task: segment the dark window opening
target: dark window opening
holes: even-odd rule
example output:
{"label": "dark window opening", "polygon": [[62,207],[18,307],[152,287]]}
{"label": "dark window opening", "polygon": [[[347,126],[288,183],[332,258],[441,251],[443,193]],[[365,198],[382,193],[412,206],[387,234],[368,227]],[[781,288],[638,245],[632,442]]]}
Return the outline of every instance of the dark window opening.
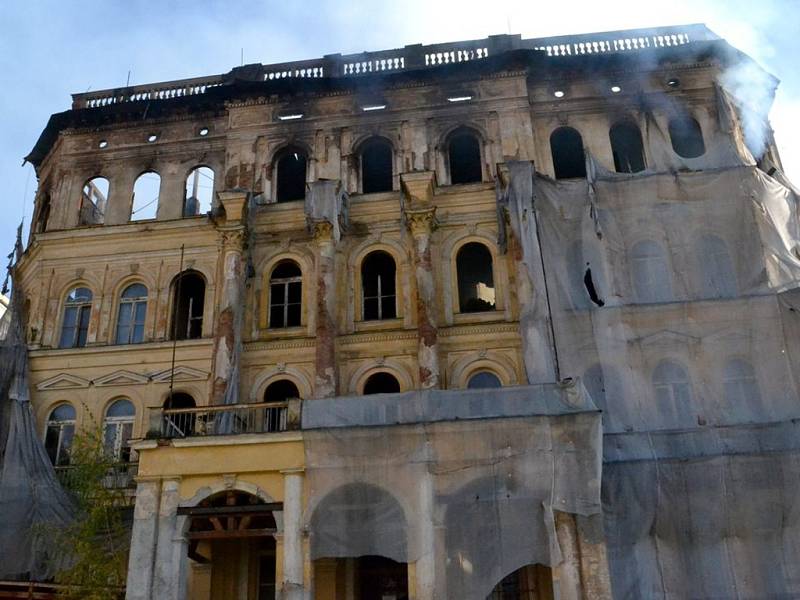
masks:
{"label": "dark window opening", "polygon": [[[197,417],[195,412],[177,412],[179,413],[164,414],[163,419],[163,433],[168,437],[185,437],[194,435],[200,433],[197,429]],[[194,399],[191,395],[181,392],[174,392],[168,396],[164,403],[163,407],[165,410],[180,409],[193,409],[197,407]]]}
{"label": "dark window opening", "polygon": [[669,123],[669,133],[673,149],[679,156],[686,158],[695,158],[701,156],[705,153],[705,147],[701,128],[698,122],[692,118],[687,116],[683,117],[673,118]]}
{"label": "dark window opening", "polygon": [[70,404],[61,404],[53,410],[48,418],[45,435],[45,449],[53,465],[58,466],[65,466],[69,464],[70,458],[69,454],[75,430],[75,423],[76,415],[75,410]]}
{"label": "dark window opening", "polygon": [[355,578],[358,583],[359,595],[359,600],[408,600],[408,576],[406,563],[399,563],[387,558],[379,556],[361,556],[355,560]]}
{"label": "dark window opening", "polygon": [[298,399],[300,396],[298,389],[294,383],[289,380],[283,379],[274,382],[268,385],[264,395],[264,402],[284,402],[290,399]]}
{"label": "dark window opening", "polygon": [[269,328],[276,328],[296,327],[301,325],[302,289],[302,274],[297,264],[291,261],[283,261],[276,266],[270,278],[270,301]]}
{"label": "dark window opening", "polygon": [[388,393],[396,393],[400,392],[400,386],[398,380],[391,374],[384,372],[378,372],[370,376],[365,383],[363,393],[365,395]]}
{"label": "dark window opening", "polygon": [[493,389],[502,387],[502,384],[499,378],[493,373],[486,371],[481,371],[471,376],[466,387],[469,389]]}
{"label": "dark window opening", "polygon": [[587,292],[590,298],[593,303],[600,307],[604,306],[604,301],[600,298],[598,294],[592,277],[591,268],[587,268],[585,272],[584,279],[584,284]]}
{"label": "dark window opening", "polygon": [[92,293],[88,288],[79,287],[71,290],[66,299],[59,348],[68,348],[83,347],[86,345],[93,297]]}
{"label": "dark window opening", "polygon": [[363,299],[362,297],[363,320],[372,320],[392,319],[396,317],[396,289],[395,285],[396,267],[394,260],[387,252],[377,251],[369,254],[362,263],[361,271]]}
{"label": "dark window opening", "polygon": [[495,291],[493,277],[492,255],[484,245],[476,242],[470,242],[461,247],[457,255],[456,264],[460,313],[482,312],[495,310]]}
{"label": "dark window opening", "polygon": [[205,282],[201,275],[195,272],[185,272],[178,277],[173,285],[174,293],[171,338],[176,340],[195,339],[202,337],[202,329],[205,292]]}
{"label": "dark window opening", "polygon": [[40,207],[35,229],[36,233],[42,233],[46,231],[51,209],[50,194],[43,194],[40,199]]}
{"label": "dark window opening", "polygon": [[610,130],[609,135],[614,159],[615,171],[622,173],[635,173],[645,170],[645,165],[643,143],[639,128],[634,123],[625,122],[614,125]]}
{"label": "dark window opening", "polygon": [[275,162],[276,174],[276,202],[285,202],[304,199],[306,191],[306,177],[307,155],[301,148],[291,147],[281,152]]}
{"label": "dark window opening", "polygon": [[462,130],[451,135],[448,142],[448,152],[450,175],[451,184],[473,183],[482,181],[482,170],[480,144],[478,137],[473,132]]}
{"label": "dark window opening", "polygon": [[586,178],[586,170],[584,149],[581,135],[576,130],[569,127],[561,127],[553,132],[550,137],[550,143],[555,175],[556,179],[581,178]]}
{"label": "dark window opening", "polygon": [[392,167],[393,157],[392,146],[385,140],[378,138],[369,140],[363,144],[360,155],[362,182],[362,193],[388,192],[392,190],[392,179],[393,171]]}

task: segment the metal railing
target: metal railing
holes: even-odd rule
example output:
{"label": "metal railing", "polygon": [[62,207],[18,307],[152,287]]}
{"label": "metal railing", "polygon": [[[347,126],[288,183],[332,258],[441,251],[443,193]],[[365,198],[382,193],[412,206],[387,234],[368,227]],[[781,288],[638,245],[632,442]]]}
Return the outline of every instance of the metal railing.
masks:
{"label": "metal railing", "polygon": [[267,402],[261,403],[209,406],[204,407],[173,409],[164,409],[160,411],[160,438],[181,438],[199,436],[207,436],[230,435],[248,433],[270,433],[286,431],[289,423],[288,414],[289,402]]}
{"label": "metal railing", "polygon": [[240,78],[270,81],[292,78],[301,79],[356,77],[380,73],[390,73],[413,69],[428,69],[456,63],[479,61],[506,51],[518,49],[530,49],[540,51],[548,57],[557,57],[628,52],[685,45],[693,42],[720,39],[704,25],[688,25],[530,39],[522,39],[520,35],[497,35],[482,39],[427,45],[417,44],[395,49],[344,55],[332,54],[320,58],[263,65],[247,65],[234,69],[227,74],[73,94],[73,108],[93,108],[134,101],[167,99],[203,94],[212,88]]}
{"label": "metal railing", "polygon": [[[103,483],[106,488],[115,489],[136,488],[135,478],[138,473],[138,462],[122,462],[111,464],[104,478]],[[75,466],[65,465],[55,467],[56,475],[62,485],[67,488],[72,487],[73,479],[76,472]]]}

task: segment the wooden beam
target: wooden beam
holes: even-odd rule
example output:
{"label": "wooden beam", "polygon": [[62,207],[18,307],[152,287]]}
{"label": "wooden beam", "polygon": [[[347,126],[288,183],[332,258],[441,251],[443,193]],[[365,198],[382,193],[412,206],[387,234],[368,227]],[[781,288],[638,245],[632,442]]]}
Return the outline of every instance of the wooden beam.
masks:
{"label": "wooden beam", "polygon": [[207,540],[222,539],[253,538],[251,537],[268,537],[273,535],[277,532],[277,528],[265,528],[261,529],[236,530],[224,531],[189,531],[186,537],[190,540],[199,540],[203,539]]}
{"label": "wooden beam", "polygon": [[206,516],[210,515],[221,516],[226,516],[230,514],[252,514],[256,513],[265,514],[283,510],[283,502],[276,502],[274,503],[266,503],[253,505],[237,506],[203,507],[179,507],[177,511],[177,515],[200,516]]}

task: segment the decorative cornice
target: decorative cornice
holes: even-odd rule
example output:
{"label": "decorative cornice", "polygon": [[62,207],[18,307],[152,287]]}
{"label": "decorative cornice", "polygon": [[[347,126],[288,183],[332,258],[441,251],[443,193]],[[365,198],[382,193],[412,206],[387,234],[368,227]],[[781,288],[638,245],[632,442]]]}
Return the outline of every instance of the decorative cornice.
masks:
{"label": "decorative cornice", "polygon": [[520,327],[518,322],[504,322],[484,325],[477,325],[473,324],[467,325],[461,325],[449,327],[440,327],[438,331],[439,337],[451,337],[465,335],[482,335],[502,333],[519,333]]}

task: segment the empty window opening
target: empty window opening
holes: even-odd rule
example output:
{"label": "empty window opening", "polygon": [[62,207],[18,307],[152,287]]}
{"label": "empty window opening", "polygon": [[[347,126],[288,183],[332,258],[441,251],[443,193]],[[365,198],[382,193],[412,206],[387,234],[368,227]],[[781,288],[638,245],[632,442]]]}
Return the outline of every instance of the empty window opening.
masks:
{"label": "empty window opening", "polygon": [[472,375],[468,380],[467,389],[493,389],[502,387],[502,384],[499,378],[495,374],[488,371],[482,371]]}
{"label": "empty window opening", "polygon": [[264,402],[284,402],[290,399],[299,399],[300,395],[297,386],[291,381],[286,379],[282,379],[269,384],[264,393]]}
{"label": "empty window opening", "polygon": [[593,303],[599,307],[604,306],[604,301],[599,296],[593,280],[591,268],[587,267],[583,278],[584,286],[589,297]]}
{"label": "empty window opening", "polygon": [[192,169],[187,177],[185,185],[185,194],[183,216],[190,217],[205,214],[211,211],[214,188],[214,171],[208,167],[203,166]]}
{"label": "empty window opening", "polygon": [[364,320],[372,320],[393,319],[397,317],[396,304],[396,267],[394,259],[388,253],[381,251],[376,251],[371,253],[363,260],[361,268],[362,286],[362,314]]}
{"label": "empty window opening", "polygon": [[666,257],[662,246],[653,240],[643,240],[634,245],[631,252],[631,266],[634,292],[636,300],[640,302],[665,302],[672,300],[672,292],[671,279]]}
{"label": "empty window opening", "polygon": [[126,399],[121,399],[116,401],[107,409],[104,424],[104,445],[107,456],[116,462],[130,462],[132,455],[132,451],[130,445],[135,417],[135,409],[132,403]]}
{"label": "empty window opening", "polygon": [[550,137],[550,143],[555,175],[556,179],[581,178],[586,178],[586,170],[584,149],[581,135],[575,129],[568,127],[562,127],[554,130]]}
{"label": "empty window opening", "polygon": [[485,245],[475,242],[470,242],[461,247],[458,252],[456,260],[459,300],[459,309],[461,313],[482,312],[495,310],[495,290],[493,278],[493,272],[492,255]]}
{"label": "empty window opening", "polygon": [[738,293],[737,279],[734,267],[726,242],[717,236],[709,234],[701,237],[697,244],[697,257],[699,269],[701,273],[700,290],[703,298],[728,298],[735,297]]}
{"label": "empty window opening", "polygon": [[533,598],[537,600],[552,600],[554,596],[552,572],[550,568],[540,564],[526,565],[506,576],[494,588],[486,600],[515,600]]}
{"label": "empty window opening", "polygon": [[68,465],[70,460],[69,453],[74,435],[76,414],[75,410],[70,404],[61,404],[52,411],[47,421],[45,437],[45,449],[53,465],[58,466]]}
{"label": "empty window opening", "polygon": [[753,408],[761,405],[761,398],[754,370],[751,364],[743,359],[736,358],[728,361],[725,366],[723,376],[724,396],[728,409],[734,411],[741,410],[747,407]]}
{"label": "empty window opening", "polygon": [[38,233],[43,233],[46,231],[51,209],[50,195],[44,192],[39,199],[39,210],[36,223],[35,230]]}
{"label": "empty window opening", "polygon": [[173,302],[171,338],[176,340],[195,339],[202,337],[202,332],[205,292],[205,281],[198,272],[188,271],[178,275],[173,284]]}
{"label": "empty window opening", "polygon": [[392,190],[393,184],[393,152],[390,143],[382,138],[374,138],[365,142],[362,146],[360,156],[362,183],[362,193],[368,193],[387,192]]}
{"label": "empty window opening", "polygon": [[692,397],[690,380],[686,369],[680,364],[672,360],[661,360],[653,371],[652,383],[658,411],[660,415],[668,419],[667,423],[676,424],[683,420],[682,416],[691,414],[692,406]]}
{"label": "empty window opening", "polygon": [[109,189],[109,183],[107,179],[100,177],[96,177],[86,182],[82,189],[81,196],[79,220],[79,226],[103,224],[106,208]]}
{"label": "empty window opening", "polygon": [[302,303],[302,274],[298,265],[292,261],[282,261],[273,270],[270,279],[270,303],[269,328],[278,328],[297,327],[301,325]]}
{"label": "empty window opening", "polygon": [[705,153],[705,147],[701,128],[698,122],[694,119],[688,116],[684,116],[671,119],[668,127],[673,149],[679,156],[686,158],[695,158],[701,156]]}
{"label": "empty window opening", "polygon": [[368,377],[364,385],[363,394],[366,395],[388,393],[396,393],[400,392],[400,385],[397,379],[392,375],[386,372],[377,372]]}
{"label": "empty window opening", "polygon": [[196,408],[196,403],[193,397],[189,394],[181,392],[172,392],[165,401],[163,408],[168,411],[170,410],[187,411],[181,412],[165,413],[163,416],[162,433],[168,437],[185,437],[203,433],[196,428],[198,424],[196,414],[191,410]]}
{"label": "empty window opening", "polygon": [[447,146],[449,162],[450,180],[452,184],[472,183],[482,181],[482,163],[479,137],[473,132],[466,129],[459,129],[449,137]]}
{"label": "empty window opening", "polygon": [[644,149],[641,134],[638,126],[629,122],[622,122],[614,125],[610,130],[609,134],[613,155],[615,170],[621,173],[636,173],[645,170]]}
{"label": "empty window opening", "polygon": [[133,190],[131,215],[130,216],[130,221],[138,221],[152,219],[156,218],[158,209],[161,179],[157,173],[153,172],[145,172],[136,179]]}
{"label": "empty window opening", "polygon": [[285,202],[304,199],[306,192],[306,179],[307,155],[302,149],[295,147],[290,147],[283,150],[275,160],[276,180],[276,202]]}
{"label": "empty window opening", "polygon": [[92,292],[86,287],[76,287],[69,292],[66,298],[59,347],[64,348],[84,347],[86,345],[93,297]]}
{"label": "empty window opening", "polygon": [[359,600],[408,600],[408,567],[406,563],[399,563],[385,557],[368,555],[359,557],[354,560],[354,580],[357,584]]}
{"label": "empty window opening", "polygon": [[146,317],[148,290],[143,284],[132,284],[123,291],[120,302],[117,323],[117,329],[116,344],[129,344],[142,342],[144,338],[144,326]]}

